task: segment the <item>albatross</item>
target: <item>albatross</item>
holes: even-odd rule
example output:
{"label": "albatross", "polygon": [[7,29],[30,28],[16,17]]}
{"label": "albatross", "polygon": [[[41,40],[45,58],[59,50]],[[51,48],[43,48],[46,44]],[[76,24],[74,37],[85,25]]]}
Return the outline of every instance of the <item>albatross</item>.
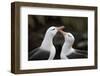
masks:
{"label": "albatross", "polygon": [[53,41],[52,43],[54,37],[58,31],[64,28],[64,26],[57,27],[53,26],[50,26],[52,27],[48,28],[45,35],[40,47],[39,47],[35,49],[30,52],[29,53],[29,60],[53,60],[55,56],[56,52],[55,46],[53,45]]}
{"label": "albatross", "polygon": [[87,58],[87,52],[83,50],[74,49],[72,46],[75,40],[74,36],[70,33],[69,32],[65,32],[61,30],[60,31],[63,35],[65,40],[64,44],[63,44],[60,56],[61,59],[70,59],[83,58]]}

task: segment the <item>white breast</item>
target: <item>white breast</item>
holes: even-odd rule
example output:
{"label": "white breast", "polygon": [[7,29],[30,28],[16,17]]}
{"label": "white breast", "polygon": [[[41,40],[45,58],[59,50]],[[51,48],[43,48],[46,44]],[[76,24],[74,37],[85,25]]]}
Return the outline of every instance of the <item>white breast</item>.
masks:
{"label": "white breast", "polygon": [[52,46],[50,50],[50,55],[48,60],[53,60],[55,56],[56,52],[56,50],[54,46]]}

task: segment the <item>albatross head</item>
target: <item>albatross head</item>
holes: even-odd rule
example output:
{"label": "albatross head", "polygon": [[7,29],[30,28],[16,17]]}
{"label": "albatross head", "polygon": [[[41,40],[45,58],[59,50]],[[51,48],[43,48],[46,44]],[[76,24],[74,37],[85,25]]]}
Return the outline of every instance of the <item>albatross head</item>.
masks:
{"label": "albatross head", "polygon": [[50,36],[55,36],[58,31],[63,29],[65,27],[63,26],[58,27],[52,26],[49,28],[48,28],[47,32],[49,35]]}
{"label": "albatross head", "polygon": [[65,42],[71,44],[69,45],[73,45],[75,39],[73,35],[71,33],[62,31],[61,29],[60,31],[63,35],[65,39]]}

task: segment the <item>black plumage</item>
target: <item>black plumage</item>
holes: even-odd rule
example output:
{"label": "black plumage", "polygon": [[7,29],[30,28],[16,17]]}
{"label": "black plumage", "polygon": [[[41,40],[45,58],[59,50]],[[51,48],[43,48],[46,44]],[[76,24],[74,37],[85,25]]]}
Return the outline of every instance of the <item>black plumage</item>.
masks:
{"label": "black plumage", "polygon": [[71,54],[66,57],[69,59],[78,59],[83,58],[87,58],[87,51],[83,50],[74,49],[75,51],[71,53]]}
{"label": "black plumage", "polygon": [[37,48],[35,49],[30,52],[29,53],[29,60],[48,60],[50,53],[49,51],[41,49],[42,48]]}

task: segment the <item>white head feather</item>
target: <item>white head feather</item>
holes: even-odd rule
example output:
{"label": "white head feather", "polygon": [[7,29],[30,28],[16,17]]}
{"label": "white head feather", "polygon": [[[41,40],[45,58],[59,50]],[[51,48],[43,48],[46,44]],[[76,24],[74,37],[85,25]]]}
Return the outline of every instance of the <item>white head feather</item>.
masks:
{"label": "white head feather", "polygon": [[70,33],[66,33],[64,36],[65,38],[65,42],[69,44],[71,46],[72,46],[75,40],[74,36]]}

